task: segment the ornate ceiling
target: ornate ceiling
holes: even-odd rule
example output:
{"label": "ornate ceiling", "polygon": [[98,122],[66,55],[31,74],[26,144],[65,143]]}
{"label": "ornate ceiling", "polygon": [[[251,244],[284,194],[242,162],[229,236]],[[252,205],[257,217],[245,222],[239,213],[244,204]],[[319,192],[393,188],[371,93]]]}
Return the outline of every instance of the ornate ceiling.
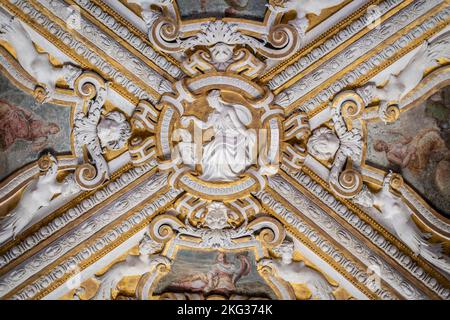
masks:
{"label": "ornate ceiling", "polygon": [[290,299],[386,299],[450,299],[450,59],[450,3],[445,0],[318,0],[114,0],[1,0],[0,7],[0,297],[4,299]]}

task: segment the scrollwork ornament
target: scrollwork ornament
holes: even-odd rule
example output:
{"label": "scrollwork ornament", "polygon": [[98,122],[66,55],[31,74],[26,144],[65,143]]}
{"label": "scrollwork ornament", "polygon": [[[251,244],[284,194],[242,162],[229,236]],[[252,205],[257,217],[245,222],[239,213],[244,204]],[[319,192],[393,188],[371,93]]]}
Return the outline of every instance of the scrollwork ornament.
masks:
{"label": "scrollwork ornament", "polygon": [[85,147],[93,163],[84,163],[75,171],[76,179],[82,188],[87,190],[96,188],[109,178],[109,167],[103,155],[103,149],[98,134],[97,127],[101,119],[102,107],[106,101],[107,89],[104,80],[94,73],[86,72],[79,77],[75,83],[75,91],[85,102],[87,106],[86,113],[81,111],[75,115],[73,132],[76,149],[81,156]]}

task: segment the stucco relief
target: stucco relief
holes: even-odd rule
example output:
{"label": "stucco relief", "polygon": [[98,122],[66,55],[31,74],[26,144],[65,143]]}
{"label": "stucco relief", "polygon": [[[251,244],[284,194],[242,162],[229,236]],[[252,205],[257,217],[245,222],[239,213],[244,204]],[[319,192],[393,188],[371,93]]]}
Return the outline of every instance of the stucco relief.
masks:
{"label": "stucco relief", "polygon": [[19,202],[16,207],[0,220],[0,245],[8,240],[13,239],[24,230],[35,217],[35,214],[40,208],[48,206],[53,198],[57,196],[67,197],[80,191],[80,188],[74,180],[73,175],[69,175],[61,182],[57,181],[58,167],[58,163],[54,156],[49,154],[40,158],[40,166],[43,173],[30,182],[22,194]]}
{"label": "stucco relief", "polygon": [[38,85],[43,85],[43,87],[35,89],[35,93],[40,101],[46,101],[50,99],[54,96],[56,88],[56,84],[58,80],[65,80],[69,85],[73,86],[74,81],[81,71],[78,67],[68,64],[58,67],[53,66],[49,60],[48,54],[38,52],[29,34],[21,23],[17,18],[8,16],[0,12],[0,39],[8,42],[14,49],[17,55],[17,59],[22,67],[37,81]]}
{"label": "stucco relief", "polygon": [[[172,0],[130,0],[114,5],[103,1],[73,0],[80,8],[79,29],[60,22],[73,12],[64,0],[10,1],[0,7],[10,25],[2,27],[0,62],[15,81],[42,101],[54,100],[73,106],[70,121],[73,158],[52,157],[48,171],[32,166],[1,187],[2,201],[18,204],[0,220],[0,265],[6,269],[0,276],[0,295],[8,299],[54,298],[63,293],[66,299],[341,299],[343,284],[359,297],[378,299],[449,299],[447,241],[445,232],[435,233],[417,221],[426,212],[430,226],[446,226],[444,220],[398,176],[386,173],[395,162],[409,183],[406,171],[419,161],[439,188],[431,205],[442,204],[439,197],[446,192],[446,129],[445,94],[431,96],[434,105],[427,115],[435,119],[432,131],[415,129],[414,138],[377,144],[379,151],[371,147],[373,126],[378,140],[386,139],[380,126],[399,126],[407,108],[421,109],[413,104],[446,83],[448,33],[442,33],[430,41],[424,40],[443,30],[449,9],[441,0],[417,1],[401,4],[397,0],[380,1],[378,17],[347,1],[342,10],[308,34],[312,20],[343,7],[345,1],[238,1],[206,0],[182,3]],[[5,120],[5,150],[13,148],[20,139],[42,148],[50,137],[17,134]],[[418,46],[417,50],[398,72],[376,86],[369,79]],[[19,55],[10,30],[18,33],[28,55]],[[64,288],[75,279],[74,268],[87,280],[73,290]],[[68,57],[85,69],[62,63],[46,52],[59,52],[58,58]],[[4,103],[5,115],[29,115],[25,112]],[[26,230],[38,211],[49,219]],[[310,258],[304,257],[291,241],[300,240]],[[377,165],[386,172],[371,166],[371,157],[388,165]],[[365,28],[383,15],[380,27]],[[306,38],[312,45],[298,51]],[[214,11],[215,17],[199,20]]]}

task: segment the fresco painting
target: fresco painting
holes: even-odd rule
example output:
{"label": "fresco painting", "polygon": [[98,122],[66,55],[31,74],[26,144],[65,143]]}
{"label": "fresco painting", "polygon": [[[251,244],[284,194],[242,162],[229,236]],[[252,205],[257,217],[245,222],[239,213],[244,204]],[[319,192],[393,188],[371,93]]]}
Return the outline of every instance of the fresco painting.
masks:
{"label": "fresco painting", "polygon": [[219,18],[228,17],[248,19],[261,21],[263,20],[266,9],[267,0],[187,0],[185,1],[178,1],[178,5],[181,13],[181,17],[183,20],[203,18],[214,16]]}
{"label": "fresco painting", "polygon": [[406,181],[420,194],[428,200],[429,204],[443,214],[449,216],[450,212],[450,87],[446,87],[433,95],[424,103],[401,114],[400,119],[391,125],[380,122],[368,124],[368,140],[367,163],[383,169],[401,173]]}
{"label": "fresco painting", "polygon": [[237,295],[276,299],[276,297],[268,285],[260,275],[256,269],[254,253],[250,251],[227,253],[216,251],[197,251],[182,249],[178,252],[169,274],[162,278],[156,290],[157,294],[168,292],[184,292],[199,293],[206,296],[215,294],[228,297],[233,294]]}
{"label": "fresco painting", "polygon": [[57,153],[70,153],[70,126],[71,108],[49,104],[38,104],[33,97],[25,93],[16,87],[4,76],[0,72],[0,181],[18,169],[31,162],[37,160],[41,152],[45,150],[51,150]]}

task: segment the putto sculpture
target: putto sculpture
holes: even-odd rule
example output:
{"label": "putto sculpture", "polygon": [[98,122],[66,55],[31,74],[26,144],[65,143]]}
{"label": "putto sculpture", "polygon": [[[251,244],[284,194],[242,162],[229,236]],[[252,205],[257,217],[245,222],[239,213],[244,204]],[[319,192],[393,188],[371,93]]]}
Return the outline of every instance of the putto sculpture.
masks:
{"label": "putto sculpture", "polygon": [[285,13],[289,11],[294,11],[298,14],[295,19],[289,22],[291,25],[295,26],[299,33],[299,37],[304,37],[310,23],[307,17],[308,14],[320,15],[323,10],[331,7],[336,6],[344,2],[344,0],[326,0],[322,1],[310,0],[271,0],[268,7],[275,12],[280,13]]}
{"label": "putto sculpture", "polygon": [[328,281],[321,273],[314,269],[305,265],[304,261],[293,261],[294,243],[290,241],[286,240],[283,243],[273,249],[274,253],[280,255],[281,259],[265,259],[259,262],[259,266],[268,266],[274,269],[276,275],[288,282],[294,284],[305,284],[312,294],[312,298],[317,298],[321,300],[335,300],[333,292],[337,287],[332,286]]}
{"label": "putto sculpture", "polygon": [[68,175],[63,182],[58,182],[57,178],[58,170],[58,163],[56,159],[53,155],[49,154],[40,159],[40,163],[44,173],[31,181],[24,191],[16,207],[4,217],[0,218],[0,244],[20,234],[35,217],[36,212],[41,208],[49,205],[51,201],[56,195],[60,195],[66,197],[81,190],[74,180],[73,175]]}
{"label": "putto sculpture", "polygon": [[404,202],[401,197],[394,194],[391,189],[391,183],[395,176],[392,172],[386,176],[381,190],[375,193],[366,188],[355,198],[355,202],[365,207],[374,208],[378,214],[377,218],[402,241],[417,255],[421,256],[432,264],[450,274],[450,260],[443,252],[442,244],[429,242],[431,234],[422,232],[417,226],[412,217],[412,213],[410,209]]}
{"label": "putto sculpture", "polygon": [[447,31],[432,41],[425,41],[405,66],[396,74],[390,74],[386,84],[380,88],[373,82],[371,82],[356,91],[360,94],[366,104],[368,104],[377,98],[379,101],[379,109],[378,113],[380,118],[386,122],[392,122],[398,118],[398,113],[394,115],[388,109],[392,104],[397,106],[401,103],[403,98],[415,88],[423,79],[424,73],[427,69],[437,65],[437,59],[449,59],[450,32]]}
{"label": "putto sculpture", "polygon": [[56,90],[56,84],[58,80],[63,79],[72,87],[74,81],[81,73],[80,69],[69,64],[64,65],[61,67],[57,67],[50,63],[48,54],[38,52],[32,40],[30,35],[19,20],[15,17],[8,17],[4,14],[0,14],[0,39],[8,42],[14,49],[16,53],[18,61],[23,68],[37,81],[38,85],[43,85],[44,93],[40,92],[34,92],[39,95],[43,93],[43,96],[36,96],[43,102],[53,98]]}
{"label": "putto sculpture", "polygon": [[128,255],[125,261],[119,262],[113,265],[107,272],[100,276],[96,276],[95,279],[101,283],[95,295],[90,300],[109,300],[113,296],[114,298],[113,292],[122,278],[128,276],[135,276],[142,275],[147,272],[151,271],[154,267],[163,262],[170,263],[169,259],[155,254],[161,250],[161,245],[152,240],[147,234],[145,234],[139,244],[139,255]]}

